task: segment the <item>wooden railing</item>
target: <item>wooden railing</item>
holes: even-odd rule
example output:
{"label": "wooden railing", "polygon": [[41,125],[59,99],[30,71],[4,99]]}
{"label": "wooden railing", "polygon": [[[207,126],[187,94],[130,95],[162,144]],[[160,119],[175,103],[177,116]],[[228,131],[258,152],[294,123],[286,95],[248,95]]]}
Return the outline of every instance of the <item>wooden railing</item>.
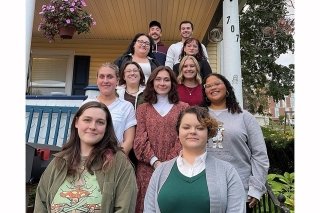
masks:
{"label": "wooden railing", "polygon": [[26,137],[25,142],[37,143],[58,146],[62,146],[66,141],[69,133],[70,125],[74,115],[78,109],[78,107],[51,106],[40,106],[26,105]]}

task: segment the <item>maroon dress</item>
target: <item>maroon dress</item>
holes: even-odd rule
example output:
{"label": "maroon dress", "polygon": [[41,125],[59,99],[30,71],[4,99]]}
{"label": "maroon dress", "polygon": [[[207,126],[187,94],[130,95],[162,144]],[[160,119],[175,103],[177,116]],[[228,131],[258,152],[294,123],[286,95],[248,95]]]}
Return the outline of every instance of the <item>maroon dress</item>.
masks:
{"label": "maroon dress", "polygon": [[187,103],[191,106],[198,105],[199,107],[203,101],[202,88],[201,84],[193,88],[188,87],[183,84],[178,84],[177,89],[180,101]]}
{"label": "maroon dress", "polygon": [[136,134],[133,147],[136,156],[138,160],[138,163],[136,171],[138,188],[138,195],[136,209],[136,213],[142,213],[145,194],[151,177],[154,170],[150,163],[151,157],[156,156],[161,162],[169,160],[179,155],[181,147],[176,130],[177,119],[180,112],[189,106],[187,103],[179,102],[173,106],[169,112],[163,117],[160,115],[152,105],[148,103],[144,103],[138,106],[137,111],[137,125]]}

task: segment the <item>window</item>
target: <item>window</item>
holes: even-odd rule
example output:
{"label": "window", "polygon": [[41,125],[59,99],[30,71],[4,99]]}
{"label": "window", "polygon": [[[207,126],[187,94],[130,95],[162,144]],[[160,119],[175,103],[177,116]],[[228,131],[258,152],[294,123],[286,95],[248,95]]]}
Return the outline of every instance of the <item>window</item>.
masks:
{"label": "window", "polygon": [[279,108],[276,107],[275,110],[275,118],[279,118],[279,114],[280,116],[279,112]]}
{"label": "window", "polygon": [[73,52],[69,51],[33,51],[30,59],[31,61],[31,70],[29,74],[29,82],[28,80],[29,87],[29,91],[28,89],[30,95],[51,95],[60,94],[71,95],[72,81],[73,60],[74,56]]}

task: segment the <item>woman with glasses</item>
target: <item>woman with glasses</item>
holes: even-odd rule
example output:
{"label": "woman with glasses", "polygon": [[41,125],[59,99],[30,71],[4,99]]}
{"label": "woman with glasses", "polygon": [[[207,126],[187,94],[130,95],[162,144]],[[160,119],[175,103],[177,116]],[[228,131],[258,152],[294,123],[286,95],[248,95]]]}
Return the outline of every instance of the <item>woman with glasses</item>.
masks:
{"label": "woman with glasses", "polygon": [[129,46],[127,51],[120,57],[113,62],[120,68],[128,61],[134,61],[138,63],[142,69],[145,76],[145,80],[146,82],[151,73],[154,69],[160,65],[160,64],[153,56],[152,51],[152,47],[154,43],[153,39],[148,35],[144,33],[140,33],[136,34]]}
{"label": "woman with glasses", "polygon": [[[117,93],[119,97],[119,99],[125,100],[131,102],[133,105],[135,110],[136,110],[138,105],[144,102],[143,97],[143,92],[145,88],[145,79],[144,74],[140,66],[137,62],[132,61],[128,61],[121,67],[119,77],[119,86],[117,86]],[[135,168],[136,168],[138,160],[137,159],[134,153],[133,149],[131,149],[129,153],[129,158],[133,164]]]}
{"label": "woman with glasses", "polygon": [[209,109],[210,116],[216,119],[219,123],[217,136],[209,139],[207,146],[208,155],[213,155],[217,158],[230,162],[236,169],[242,181],[246,194],[247,208],[247,212],[252,212],[252,209],[256,204],[260,198],[266,191],[265,185],[269,167],[269,161],[266,147],[263,135],[260,127],[254,116],[245,110],[242,110],[237,101],[232,87],[229,81],[223,76],[219,74],[210,74],[203,80],[203,90],[204,100],[203,105]]}
{"label": "woman with glasses", "polygon": [[140,66],[137,62],[133,61],[126,61],[120,70],[119,79],[119,86],[117,86],[117,92],[119,96],[120,99],[123,99],[132,103],[136,111],[137,106],[143,102],[143,92],[145,88],[145,77],[141,67]]}

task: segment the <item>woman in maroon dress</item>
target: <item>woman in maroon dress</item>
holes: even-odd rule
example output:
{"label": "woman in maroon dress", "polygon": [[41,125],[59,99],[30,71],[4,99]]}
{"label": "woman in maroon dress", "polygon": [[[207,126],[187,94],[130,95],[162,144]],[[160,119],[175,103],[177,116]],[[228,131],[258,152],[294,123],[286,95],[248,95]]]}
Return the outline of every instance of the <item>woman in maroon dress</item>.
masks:
{"label": "woman in maroon dress", "polygon": [[187,103],[191,106],[197,105],[201,105],[203,101],[202,88],[201,82],[202,84],[202,82],[200,74],[200,68],[196,58],[188,55],[183,57],[180,63],[179,67],[179,71],[177,79],[178,83],[177,89],[179,96],[180,101]]}
{"label": "woman in maroon dress", "polygon": [[137,107],[137,124],[136,135],[134,141],[134,151],[138,160],[137,170],[136,171],[138,187],[138,196],[136,208],[136,213],[139,213],[143,211],[143,204],[146,191],[152,174],[154,170],[161,162],[166,161],[178,156],[181,146],[178,140],[177,133],[175,129],[176,124],[179,113],[189,106],[188,103],[180,102],[176,87],[177,87],[177,82],[174,72],[168,67],[158,66],[151,74],[148,80],[146,88],[144,91],[144,98],[145,102]]}

